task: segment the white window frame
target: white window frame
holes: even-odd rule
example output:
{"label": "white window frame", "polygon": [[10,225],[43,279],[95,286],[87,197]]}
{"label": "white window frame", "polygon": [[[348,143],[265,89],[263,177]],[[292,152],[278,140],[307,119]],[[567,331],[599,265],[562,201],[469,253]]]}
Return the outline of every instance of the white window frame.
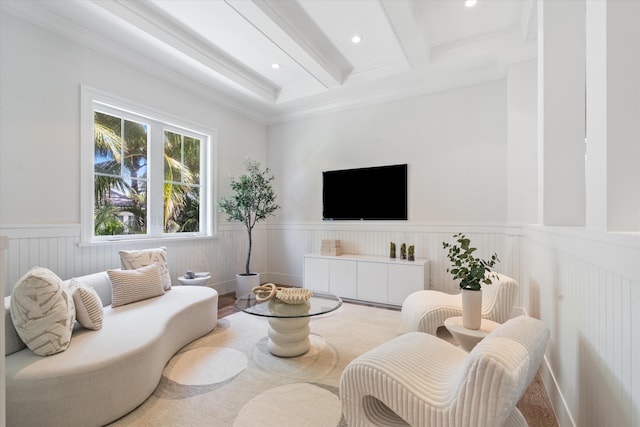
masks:
{"label": "white window frame", "polygon": [[[81,168],[81,204],[80,208],[81,230],[81,245],[102,244],[112,242],[155,240],[173,240],[216,237],[216,214],[214,206],[215,194],[214,169],[216,171],[217,131],[180,119],[105,93],[86,86],[81,86],[81,150],[80,154]],[[95,110],[114,115],[130,120],[150,124],[147,168],[147,234],[138,235],[94,236],[94,229],[94,114]],[[164,219],[162,191],[164,184],[163,158],[164,148],[164,134],[166,130],[197,138],[202,141],[201,154],[200,201],[200,232],[165,233],[163,229]]]}

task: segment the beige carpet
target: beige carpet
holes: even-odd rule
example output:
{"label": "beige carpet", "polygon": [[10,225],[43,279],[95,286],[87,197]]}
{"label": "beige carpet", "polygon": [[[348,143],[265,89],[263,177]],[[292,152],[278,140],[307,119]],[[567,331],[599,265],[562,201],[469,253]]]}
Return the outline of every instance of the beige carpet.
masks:
{"label": "beige carpet", "polygon": [[111,425],[116,426],[228,426],[241,427],[270,426],[279,427],[330,426],[347,427],[342,415],[338,394],[339,378],[345,366],[357,356],[403,332],[399,312],[346,303],[333,313],[313,318],[311,322],[311,349],[307,354],[293,358],[280,358],[272,356],[266,348],[267,319],[242,313],[237,313],[219,320],[217,328],[211,333],[187,346],[174,356],[165,369],[160,383],[153,395],[136,410]]}

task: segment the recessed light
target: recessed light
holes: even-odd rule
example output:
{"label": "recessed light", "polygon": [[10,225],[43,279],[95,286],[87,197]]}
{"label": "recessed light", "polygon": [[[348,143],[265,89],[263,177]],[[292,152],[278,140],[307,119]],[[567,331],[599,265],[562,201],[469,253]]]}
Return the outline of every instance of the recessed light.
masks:
{"label": "recessed light", "polygon": [[354,44],[357,44],[361,42],[362,40],[362,38],[358,35],[354,35],[351,40]]}
{"label": "recessed light", "polygon": [[274,69],[280,69],[281,65],[280,67],[280,64],[276,63],[274,63],[270,66]]}
{"label": "recessed light", "polygon": [[466,0],[465,2],[465,6],[469,8],[475,6],[477,2],[477,0]]}

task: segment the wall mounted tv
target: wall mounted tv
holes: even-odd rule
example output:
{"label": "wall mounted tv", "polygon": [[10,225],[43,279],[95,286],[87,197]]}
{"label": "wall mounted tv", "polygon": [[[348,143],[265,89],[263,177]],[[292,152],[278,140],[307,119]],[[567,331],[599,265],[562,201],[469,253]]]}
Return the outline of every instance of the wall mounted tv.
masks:
{"label": "wall mounted tv", "polygon": [[323,172],[323,220],[407,220],[407,164],[327,171]]}

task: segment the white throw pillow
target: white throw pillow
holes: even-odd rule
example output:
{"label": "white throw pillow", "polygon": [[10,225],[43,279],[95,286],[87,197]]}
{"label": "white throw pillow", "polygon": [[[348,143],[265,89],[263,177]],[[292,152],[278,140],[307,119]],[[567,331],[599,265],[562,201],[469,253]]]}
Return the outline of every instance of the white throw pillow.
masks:
{"label": "white throw pillow", "polygon": [[70,282],[69,287],[74,303],[76,310],[76,318],[83,327],[93,330],[98,330],[102,328],[104,315],[102,302],[99,296],[95,290],[89,286],[80,282],[73,278]]}
{"label": "white throw pillow", "polygon": [[62,285],[62,280],[54,273],[48,269],[39,267],[34,267],[19,280],[13,289],[10,305],[11,316],[15,329],[22,340],[35,354],[43,356],[54,354],[66,350],[71,342],[71,337],[75,320],[75,309],[72,297]]}
{"label": "white throw pillow", "polygon": [[171,289],[171,280],[168,267],[167,254],[166,247],[161,247],[159,248],[143,250],[119,251],[121,262],[121,268],[124,270],[132,270],[147,266],[151,264],[158,264],[161,269],[161,274],[164,290],[166,291]]}
{"label": "white throw pillow", "polygon": [[155,264],[154,264],[134,270],[107,270],[112,286],[112,307],[116,307],[165,294],[161,276],[161,268]]}

